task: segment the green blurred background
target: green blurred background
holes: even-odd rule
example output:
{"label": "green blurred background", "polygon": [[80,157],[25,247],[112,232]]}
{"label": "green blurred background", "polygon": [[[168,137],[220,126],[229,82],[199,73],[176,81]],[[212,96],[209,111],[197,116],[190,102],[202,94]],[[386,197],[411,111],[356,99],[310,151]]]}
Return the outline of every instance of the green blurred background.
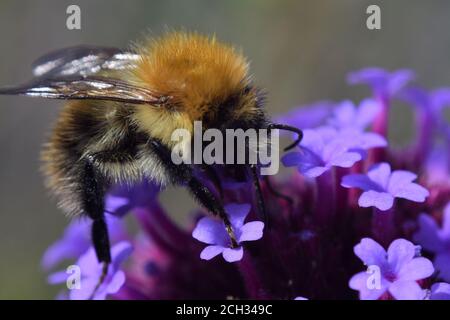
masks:
{"label": "green blurred background", "polygon": [[[267,89],[269,114],[279,113],[295,106],[326,98],[337,100],[345,98],[359,99],[368,91],[361,88],[349,88],[345,83],[345,76],[349,71],[368,66],[381,66],[390,69],[405,67],[412,68],[418,73],[420,83],[427,87],[450,85],[450,43],[448,33],[450,29],[450,1],[438,0],[367,1],[361,0],[300,0],[294,1],[272,0],[250,0],[219,1],[215,0],[167,1],[112,1],[0,0],[0,86],[21,83],[31,76],[30,64],[34,59],[50,50],[81,43],[123,47],[150,31],[157,36],[167,28],[194,30],[207,34],[216,33],[219,38],[241,47],[251,61],[251,68],[256,83]],[[49,299],[55,296],[58,289],[48,286],[39,265],[41,255],[47,246],[59,237],[68,221],[56,208],[54,203],[46,194],[39,171],[39,150],[61,106],[60,102],[18,97],[0,97],[0,299]],[[195,204],[183,191],[170,189],[162,195],[162,200],[170,211],[180,215]],[[82,12],[82,28],[79,32],[66,30],[66,7],[71,4],[79,4]],[[404,137],[410,129],[410,115],[399,107],[391,130],[394,137]],[[381,8],[382,30],[371,31],[366,28],[366,7],[371,4],[378,4]]]}

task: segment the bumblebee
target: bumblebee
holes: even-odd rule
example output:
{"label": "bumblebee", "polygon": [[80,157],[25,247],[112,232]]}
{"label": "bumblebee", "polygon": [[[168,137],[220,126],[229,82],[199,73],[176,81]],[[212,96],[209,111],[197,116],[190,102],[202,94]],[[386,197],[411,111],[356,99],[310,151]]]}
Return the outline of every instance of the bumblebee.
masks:
{"label": "bumblebee", "polygon": [[[261,91],[253,85],[248,74],[248,64],[243,55],[231,46],[218,41],[215,37],[207,37],[195,33],[173,32],[136,46],[133,50],[85,46],[72,47],[53,52],[37,60],[33,67],[34,79],[24,85],[0,90],[0,94],[17,95],[68,100],[62,110],[49,140],[42,152],[43,166],[48,188],[57,197],[59,205],[66,214],[73,216],[85,215],[92,219],[92,239],[98,260],[103,264],[103,278],[106,274],[111,258],[108,231],[104,216],[105,212],[104,199],[109,188],[116,184],[134,184],[146,178],[161,185],[184,185],[202,206],[223,220],[233,247],[238,244],[227,215],[218,196],[203,184],[197,173],[199,169],[206,171],[211,179],[220,184],[213,166],[174,164],[171,160],[171,151],[174,144],[170,136],[175,129],[183,128],[192,131],[194,121],[201,121],[205,129],[215,128],[223,131],[228,128],[283,129],[298,133],[298,139],[288,149],[301,142],[302,131],[285,125],[271,123],[265,115]],[[260,210],[265,211],[255,164],[241,166],[235,172],[243,178],[249,171],[254,183]]]}

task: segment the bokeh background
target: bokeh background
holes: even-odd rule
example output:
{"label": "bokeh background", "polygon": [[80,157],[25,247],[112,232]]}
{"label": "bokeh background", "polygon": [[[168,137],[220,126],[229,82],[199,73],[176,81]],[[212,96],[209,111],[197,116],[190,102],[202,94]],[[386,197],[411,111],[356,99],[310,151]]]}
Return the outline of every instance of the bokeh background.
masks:
{"label": "bokeh background", "polygon": [[[296,106],[327,98],[334,100],[350,98],[356,101],[368,92],[364,89],[347,87],[344,76],[350,71],[367,66],[379,66],[391,69],[407,67],[415,70],[419,76],[418,81],[426,87],[450,85],[450,2],[443,0],[399,0],[395,1],[335,0],[233,0],[221,1],[215,0],[165,1],[116,0],[110,1],[0,0],[0,86],[22,83],[31,76],[30,65],[35,58],[53,49],[80,44],[91,44],[124,47],[148,32],[158,35],[166,30],[183,28],[209,34],[214,33],[220,38],[242,48],[251,61],[251,68],[256,83],[268,91],[268,114],[277,114]],[[44,189],[39,168],[39,151],[61,107],[61,102],[26,98],[0,96],[0,299],[52,299],[58,290],[46,284],[45,274],[40,270],[40,258],[46,247],[59,237],[68,221],[58,210]],[[162,195],[163,204],[175,215],[183,216],[194,204],[183,190],[171,189]],[[413,130],[407,108],[398,108],[393,120],[391,134],[397,143],[402,143]],[[66,7],[71,4],[80,5],[82,13],[82,29],[77,31],[66,30]],[[366,27],[366,7],[371,4],[378,4],[381,8],[382,30],[369,31]]]}

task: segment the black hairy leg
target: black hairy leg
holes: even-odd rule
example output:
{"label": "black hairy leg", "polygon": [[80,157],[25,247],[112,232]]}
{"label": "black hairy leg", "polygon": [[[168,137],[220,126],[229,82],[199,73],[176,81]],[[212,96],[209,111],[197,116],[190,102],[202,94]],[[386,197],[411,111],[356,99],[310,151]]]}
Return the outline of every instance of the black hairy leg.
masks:
{"label": "black hairy leg", "polygon": [[254,187],[255,188],[256,200],[258,207],[259,212],[263,217],[265,224],[268,225],[268,218],[264,200],[263,197],[260,183],[259,182],[259,177],[257,171],[257,165],[253,164],[251,165],[250,166],[251,176]]}
{"label": "black hairy leg", "polygon": [[93,295],[94,295],[99,286],[102,284],[107,274],[109,266],[111,262],[111,253],[110,244],[107,226],[104,215],[104,199],[106,186],[105,183],[105,179],[95,167],[95,161],[93,157],[87,157],[83,162],[83,167],[81,173],[81,182],[83,206],[85,214],[91,218],[93,222],[92,227],[92,239],[98,261],[104,264],[103,265],[102,274],[96,287],[94,290]]}
{"label": "black hairy leg", "polygon": [[207,177],[209,178],[217,190],[222,200],[224,196],[224,191],[222,186],[221,183],[220,178],[216,171],[213,167],[209,165],[205,165],[203,168]]}
{"label": "black hairy leg", "polygon": [[184,163],[178,164],[172,162],[170,150],[157,141],[154,140],[150,142],[150,146],[155,155],[157,155],[171,177],[173,183],[180,185],[186,185],[193,196],[202,206],[215,215],[219,216],[222,220],[225,226],[227,232],[230,238],[231,246],[234,248],[238,246],[237,239],[231,223],[221,201],[203,184],[195,176],[192,168],[188,165]]}
{"label": "black hairy leg", "polygon": [[189,189],[195,198],[209,211],[219,216],[223,220],[226,230],[230,237],[231,243],[231,247],[235,248],[239,246],[232,226],[221,202],[216,198],[212,192],[197,179],[192,175],[188,182]]}

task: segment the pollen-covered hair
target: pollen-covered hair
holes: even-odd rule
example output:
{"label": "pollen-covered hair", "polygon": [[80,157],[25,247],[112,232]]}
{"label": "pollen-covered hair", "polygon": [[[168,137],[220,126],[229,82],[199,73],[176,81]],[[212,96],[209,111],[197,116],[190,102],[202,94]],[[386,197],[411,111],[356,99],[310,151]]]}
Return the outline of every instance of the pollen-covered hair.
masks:
{"label": "pollen-covered hair", "polygon": [[136,48],[141,57],[138,62],[136,68],[131,71],[133,80],[141,86],[149,88],[161,94],[171,96],[173,101],[183,109],[179,111],[187,113],[191,121],[200,120],[205,112],[214,112],[214,106],[219,104],[228,98],[232,94],[240,92],[248,84],[248,63],[244,56],[232,46],[222,43],[214,37],[207,37],[194,33],[172,32],[160,38],[152,39]]}

